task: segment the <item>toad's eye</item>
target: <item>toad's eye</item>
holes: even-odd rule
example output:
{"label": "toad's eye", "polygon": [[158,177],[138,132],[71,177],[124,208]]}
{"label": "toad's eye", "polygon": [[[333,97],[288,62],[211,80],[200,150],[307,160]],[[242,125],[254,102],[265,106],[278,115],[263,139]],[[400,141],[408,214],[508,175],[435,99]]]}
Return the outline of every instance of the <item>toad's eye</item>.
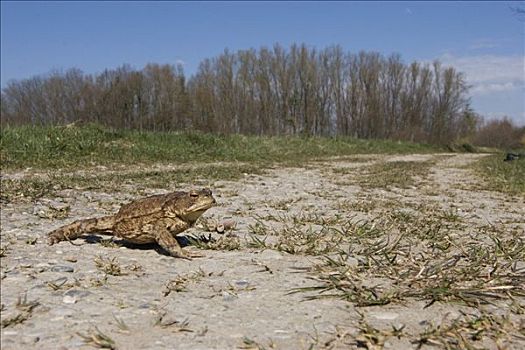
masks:
{"label": "toad's eye", "polygon": [[190,192],[190,196],[193,197],[198,197],[198,193],[194,192]]}

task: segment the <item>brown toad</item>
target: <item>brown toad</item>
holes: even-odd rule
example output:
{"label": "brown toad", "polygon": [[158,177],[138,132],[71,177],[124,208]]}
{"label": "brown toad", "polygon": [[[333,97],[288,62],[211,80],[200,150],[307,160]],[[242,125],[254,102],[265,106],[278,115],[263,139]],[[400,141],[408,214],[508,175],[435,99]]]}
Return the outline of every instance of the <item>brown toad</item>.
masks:
{"label": "brown toad", "polygon": [[184,252],[174,236],[191,227],[204,212],[213,206],[216,202],[209,189],[203,189],[199,191],[181,192],[174,192],[162,195],[156,195],[134,201],[125,205],[114,215],[76,221],[48,233],[50,245],[66,240],[73,240],[85,233],[97,233],[113,235],[124,239],[132,243],[141,244],[156,242],[172,256],[183,258],[190,258],[191,254]]}

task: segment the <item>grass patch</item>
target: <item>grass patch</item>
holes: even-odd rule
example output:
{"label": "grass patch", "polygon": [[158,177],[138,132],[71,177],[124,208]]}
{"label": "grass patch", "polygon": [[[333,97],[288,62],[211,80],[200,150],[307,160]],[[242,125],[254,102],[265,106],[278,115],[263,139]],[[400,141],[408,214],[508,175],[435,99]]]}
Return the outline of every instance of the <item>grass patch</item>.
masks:
{"label": "grass patch", "polygon": [[[507,315],[494,315],[483,312],[479,315],[462,312],[460,316],[453,318],[445,316],[438,324],[431,323],[425,330],[411,334],[409,330],[405,329],[405,325],[391,325],[391,329],[377,328],[370,324],[363,314],[360,319],[357,333],[344,327],[338,327],[323,344],[315,344],[320,345],[319,349],[350,348],[383,349],[387,341],[391,343],[390,347],[401,348],[406,348],[409,341],[415,349],[427,348],[446,349],[489,349],[496,348],[520,348],[520,343],[523,339],[523,327],[517,320],[513,320]],[[402,338],[405,342],[397,341]]]}
{"label": "grass patch", "polygon": [[[250,233],[248,245],[250,248],[263,249],[271,249],[290,254],[305,255],[320,255],[336,251],[344,240],[341,235],[341,231],[334,227],[328,226],[315,227],[311,225],[305,225],[308,223],[299,218],[300,222],[296,221],[298,217],[290,218],[294,221],[291,225],[283,222],[290,219],[286,217],[279,218],[284,224],[279,228],[275,228],[265,224],[262,220],[257,220],[256,224],[249,227]],[[277,238],[269,240],[272,242],[267,242],[268,236],[272,236]]]}
{"label": "grass patch", "polygon": [[5,202],[10,202],[24,198],[33,200],[38,198],[56,195],[57,191],[73,188],[79,190],[93,190],[113,192],[129,191],[129,187],[136,187],[137,183],[142,188],[163,188],[175,187],[179,184],[191,183],[197,185],[208,185],[215,180],[234,180],[240,178],[246,174],[252,174],[263,173],[263,168],[256,165],[240,164],[235,164],[185,166],[175,170],[167,170],[115,172],[82,174],[76,173],[49,172],[47,176],[12,179],[2,179],[1,186],[0,199]]}
{"label": "grass patch", "polygon": [[525,194],[525,159],[521,159],[508,162],[503,162],[504,156],[503,154],[497,154],[485,157],[484,157],[473,164],[474,172],[485,180],[483,189],[512,194]]}
{"label": "grass patch", "polygon": [[[1,201],[8,202],[21,198],[35,199],[53,195],[63,189],[116,191],[129,190],[129,186],[140,184],[140,188],[161,188],[174,187],[180,183],[191,183],[195,185],[209,185],[217,180],[235,180],[247,174],[262,173],[264,169],[274,164],[289,165],[300,165],[307,161],[320,160],[333,156],[345,156],[361,153],[422,153],[440,151],[433,146],[403,142],[379,140],[360,140],[351,138],[293,137],[268,137],[233,135],[217,135],[189,132],[141,132],[129,130],[109,130],[98,125],[49,127],[28,126],[3,128],[0,132],[0,157],[3,171],[33,168],[44,170],[48,174],[18,178],[1,178]],[[150,164],[155,164],[157,169],[164,164],[170,169],[151,170]],[[124,164],[134,167],[133,171],[120,169]],[[109,168],[96,168],[103,165]]]}
{"label": "grass patch", "polygon": [[[329,233],[323,241],[313,242],[317,250],[309,247],[305,254],[324,254],[324,262],[309,268],[316,282],[312,286],[295,289],[290,292],[308,292],[307,299],[330,298],[343,299],[359,307],[409,303],[412,299],[425,301],[427,307],[437,302],[461,304],[476,308],[489,304],[508,307],[525,296],[520,264],[525,258],[524,239],[518,228],[513,230],[501,225],[471,226],[449,210],[438,209],[431,206],[422,206],[413,215],[402,211],[384,212],[369,222],[338,222],[337,227],[325,226],[320,231]],[[328,237],[333,237],[327,241],[338,243],[325,250],[319,250]],[[287,237],[285,238],[297,247],[306,246]],[[511,313],[521,313],[518,306]]]}
{"label": "grass patch", "polygon": [[236,161],[262,163],[267,162],[284,162],[297,163],[318,158],[366,153],[423,153],[441,151],[437,147],[421,144],[383,140],[362,140],[346,137],[329,138],[325,137],[269,137],[234,135],[216,135],[193,132],[143,132],[128,130],[110,130],[98,125],[64,126],[46,127],[36,126],[4,127],[0,133],[0,157],[3,169],[18,169],[32,167],[47,169],[87,167],[97,165],[117,164],[207,162],[214,161]]}
{"label": "grass patch", "polygon": [[428,176],[431,166],[435,164],[435,162],[429,161],[417,162],[419,161],[395,161],[391,162],[386,162],[372,165],[368,169],[366,176],[361,178],[360,184],[365,187],[382,188],[393,187],[404,188],[408,188],[415,185],[418,177],[421,179]]}
{"label": "grass patch", "polygon": [[[356,171],[355,169],[347,168],[337,168],[333,169],[334,174],[346,176],[350,175],[352,179],[351,183],[355,182],[365,188],[388,188],[395,187],[405,189],[416,185],[417,181],[424,179],[429,175],[431,167],[435,164],[435,161],[383,161],[368,166],[361,170]],[[346,183],[344,179],[341,183]]]}
{"label": "grass patch", "polygon": [[446,213],[428,209],[417,216],[383,215],[369,223],[345,223],[338,232],[340,252],[338,256],[326,255],[325,262],[310,269],[315,275],[316,284],[309,287],[300,288],[291,292],[309,292],[307,299],[330,298],[340,298],[360,307],[408,302],[413,299],[426,301],[426,308],[436,302],[449,303],[458,303],[477,308],[481,305],[501,303],[508,304],[525,296],[521,272],[518,271],[517,264],[525,258],[524,240],[522,235],[497,226],[479,226],[474,229],[475,235],[465,234],[468,226],[452,218],[450,222]]}

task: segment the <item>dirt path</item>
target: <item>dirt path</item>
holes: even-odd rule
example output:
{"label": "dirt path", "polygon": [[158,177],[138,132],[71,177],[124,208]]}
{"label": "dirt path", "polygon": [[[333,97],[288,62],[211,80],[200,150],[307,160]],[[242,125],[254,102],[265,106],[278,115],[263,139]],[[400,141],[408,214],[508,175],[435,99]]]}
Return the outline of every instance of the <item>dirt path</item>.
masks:
{"label": "dirt path", "polygon": [[[75,190],[62,191],[58,198],[42,198],[33,203],[2,203],[1,222],[2,257],[1,261],[2,349],[87,349],[94,345],[127,349],[294,349],[353,348],[357,347],[403,349],[434,344],[462,346],[453,334],[470,335],[471,327],[464,324],[446,334],[425,332],[454,318],[468,323],[467,315],[492,317],[479,341],[467,339],[480,347],[497,348],[496,342],[514,349],[525,347],[524,297],[486,296],[494,305],[475,305],[455,300],[455,293],[431,303],[427,295],[410,295],[405,291],[385,305],[359,307],[361,291],[384,290],[396,285],[423,289],[427,281],[442,278],[439,272],[431,274],[423,256],[442,262],[449,258],[470,262],[476,259],[468,249],[476,240],[483,243],[496,234],[509,248],[504,253],[486,256],[501,270],[508,271],[507,290],[509,294],[520,289],[508,287],[517,280],[525,282],[525,263],[517,245],[525,232],[525,199],[488,191],[473,190],[480,182],[466,166],[484,155],[441,154],[437,155],[377,156],[359,156],[309,164],[302,168],[272,169],[265,176],[247,175],[240,182],[217,181],[212,188],[220,205],[204,214],[209,221],[232,217],[237,223],[235,230],[210,242],[204,258],[188,261],[164,256],[155,246],[139,248],[93,238],[48,247],[44,240],[46,232],[75,219],[112,213],[134,196],[128,194]],[[351,276],[343,276],[334,270],[327,273],[338,277],[339,291],[347,292],[347,298],[316,298],[325,294],[337,294],[338,290],[290,292],[302,288],[327,284],[326,256],[345,260],[341,264]],[[410,271],[391,277],[403,269],[403,263],[374,270],[369,258],[382,249],[422,269],[408,281],[403,279]],[[371,222],[390,236],[384,247],[367,255],[368,242],[382,242],[363,222]],[[461,256],[452,248],[435,253],[440,244],[453,244],[463,241],[465,253]],[[424,229],[440,224],[428,218],[438,218],[443,228],[428,232],[437,236],[435,241],[422,237]],[[202,225],[187,232],[196,236],[205,233]],[[490,333],[496,329],[509,330],[506,335]],[[390,180],[391,175],[394,186],[386,185],[379,180]],[[508,323],[498,324],[503,316],[509,316]],[[386,167],[387,172],[377,172],[378,166]],[[490,270],[483,273],[490,280]]]}

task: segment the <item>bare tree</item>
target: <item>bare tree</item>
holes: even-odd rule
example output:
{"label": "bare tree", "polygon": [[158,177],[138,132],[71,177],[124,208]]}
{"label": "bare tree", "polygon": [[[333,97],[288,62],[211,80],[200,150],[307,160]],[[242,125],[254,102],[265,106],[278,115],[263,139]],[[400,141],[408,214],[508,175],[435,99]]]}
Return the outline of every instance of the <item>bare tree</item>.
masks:
{"label": "bare tree", "polygon": [[8,83],[2,91],[1,108],[2,124],[61,124],[76,121],[95,122],[117,128],[132,128],[142,130],[177,130],[194,129],[209,132],[272,135],[286,134],[303,135],[347,135],[364,138],[388,138],[447,143],[463,135],[470,134],[479,120],[469,105],[468,90],[463,75],[452,68],[443,66],[437,61],[430,65],[416,62],[406,66],[399,55],[394,54],[386,58],[375,52],[345,53],[339,45],[320,50],[303,45],[292,44],[288,49],[276,44],[271,48],[252,49],[231,52],[227,49],[217,57],[203,61],[194,75],[187,80],[181,66],[149,64],[139,71],[126,65],[92,76],[75,69]]}

